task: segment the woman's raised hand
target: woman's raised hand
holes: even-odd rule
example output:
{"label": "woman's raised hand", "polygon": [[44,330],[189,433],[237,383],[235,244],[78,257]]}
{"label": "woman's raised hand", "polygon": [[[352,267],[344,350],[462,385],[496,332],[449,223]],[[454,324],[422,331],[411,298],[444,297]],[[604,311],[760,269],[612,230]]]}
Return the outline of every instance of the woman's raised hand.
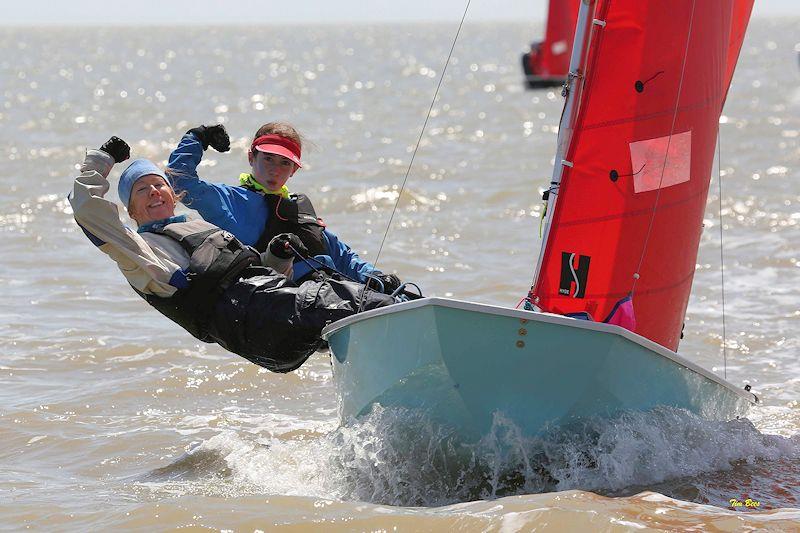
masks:
{"label": "woman's raised hand", "polygon": [[210,146],[219,152],[226,152],[230,150],[230,138],[224,126],[219,124],[209,126],[201,125],[186,132],[193,133],[202,144],[205,151]]}
{"label": "woman's raised hand", "polygon": [[125,141],[113,135],[109,140],[104,143],[99,149],[113,157],[116,163],[119,163],[126,160],[130,157],[130,147]]}

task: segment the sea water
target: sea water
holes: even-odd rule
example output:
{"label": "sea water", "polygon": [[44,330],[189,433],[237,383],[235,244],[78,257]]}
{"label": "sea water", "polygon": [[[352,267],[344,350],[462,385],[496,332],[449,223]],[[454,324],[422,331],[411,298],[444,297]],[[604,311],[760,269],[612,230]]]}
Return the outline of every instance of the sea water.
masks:
{"label": "sea water", "polygon": [[[269,373],[215,346],[201,344],[136,298],[111,261],[91,245],[73,221],[66,197],[84,151],[117,134],[130,142],[133,155],[163,162],[184,131],[198,124],[224,123],[234,139],[231,153],[207,152],[200,171],[204,179],[232,183],[247,167],[245,150],[252,135],[263,122],[288,119],[306,136],[305,166],[288,184],[311,197],[330,228],[362,256],[421,285],[425,293],[513,307],[528,290],[539,249],[540,193],[549,181],[562,102],[559,90],[525,91],[518,58],[541,27],[531,24],[469,24],[463,29],[404,188],[399,195],[457,24],[205,28],[0,28],[0,187],[0,437],[0,522],[10,529],[125,529],[191,528],[270,530],[280,525],[351,529],[625,530],[646,528],[793,529],[800,520],[800,374],[798,330],[800,323],[800,98],[796,20],[755,19],[749,29],[721,123],[720,164],[715,168],[681,354],[740,386],[750,383],[763,401],[746,419],[712,423],[672,409],[594,421],[527,439],[498,413],[491,433],[478,443],[463,444],[448,430],[407,411],[377,408],[357,422],[340,428],[328,355],[316,354],[298,371],[284,376]],[[726,267],[723,293],[719,264]]]}

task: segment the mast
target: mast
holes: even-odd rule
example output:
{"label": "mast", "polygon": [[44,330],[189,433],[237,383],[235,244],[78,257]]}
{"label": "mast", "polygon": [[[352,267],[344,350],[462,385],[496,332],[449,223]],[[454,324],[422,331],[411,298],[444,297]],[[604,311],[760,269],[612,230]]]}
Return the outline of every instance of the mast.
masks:
{"label": "mast", "polygon": [[564,158],[572,138],[573,128],[582,90],[589,40],[592,28],[591,21],[593,16],[596,0],[583,0],[580,5],[577,21],[574,42],[571,55],[568,76],[562,93],[566,98],[559,126],[555,163],[549,188],[545,193],[546,197],[547,212],[542,214],[545,218],[541,248],[531,286],[531,291],[528,296],[530,304],[537,306],[538,299],[533,294],[533,289],[539,276],[551,226],[552,214],[555,210],[558,198],[557,190],[561,182],[564,167],[571,165]]}

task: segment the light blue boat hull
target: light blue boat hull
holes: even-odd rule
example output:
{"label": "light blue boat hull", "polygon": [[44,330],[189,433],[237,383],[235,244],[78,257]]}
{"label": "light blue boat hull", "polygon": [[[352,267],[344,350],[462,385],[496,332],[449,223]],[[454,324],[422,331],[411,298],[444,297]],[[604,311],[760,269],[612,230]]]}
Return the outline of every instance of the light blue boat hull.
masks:
{"label": "light blue boat hull", "polygon": [[322,334],[329,341],[342,421],[367,413],[374,403],[424,410],[433,419],[454,427],[467,439],[479,438],[490,430],[496,412],[513,421],[525,435],[534,436],[551,425],[560,425],[584,417],[611,416],[625,410],[648,410],[658,406],[682,408],[708,419],[725,420],[744,415],[755,396],[737,388],[670,351],[623,328],[552,315],[438,298],[427,298],[365,313],[332,324]]}

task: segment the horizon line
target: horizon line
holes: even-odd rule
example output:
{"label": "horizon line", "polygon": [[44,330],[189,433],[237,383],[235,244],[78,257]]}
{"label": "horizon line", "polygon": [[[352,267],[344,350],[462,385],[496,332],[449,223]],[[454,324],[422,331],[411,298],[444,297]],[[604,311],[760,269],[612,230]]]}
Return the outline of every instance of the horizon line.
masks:
{"label": "horizon line", "polygon": [[[294,21],[286,21],[242,22],[233,20],[229,21],[206,21],[175,23],[174,21],[149,21],[145,20],[133,21],[85,21],[75,22],[53,21],[6,21],[0,22],[0,28],[23,28],[46,27],[61,28],[78,27],[140,27],[144,26],[157,27],[237,27],[260,26],[302,26],[361,25],[406,24],[439,24],[456,23],[456,20],[438,19],[412,19],[390,20],[385,19],[367,20],[310,21],[306,20]],[[525,24],[544,23],[545,18],[533,18],[529,20],[521,21],[517,18],[483,18],[479,20],[466,20],[463,24],[500,23]],[[775,13],[773,14],[754,14],[750,19],[800,18],[800,14]]]}

